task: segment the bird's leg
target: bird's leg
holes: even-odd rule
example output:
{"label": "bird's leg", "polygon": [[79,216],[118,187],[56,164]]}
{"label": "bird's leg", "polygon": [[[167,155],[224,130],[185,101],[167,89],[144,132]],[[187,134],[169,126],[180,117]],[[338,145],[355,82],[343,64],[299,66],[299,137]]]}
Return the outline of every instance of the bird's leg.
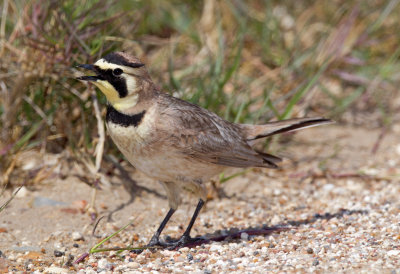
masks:
{"label": "bird's leg", "polygon": [[[168,243],[164,243],[159,240],[160,235],[164,228],[175,211],[175,209],[171,208],[162,222],[157,230],[152,237],[150,241],[145,247],[151,247],[158,246],[167,247],[170,249],[174,249],[178,247],[182,247],[189,243],[202,239],[194,238],[190,238],[190,233],[195,221],[197,218],[200,211],[204,204],[204,200],[200,199],[193,215],[190,221],[188,226],[183,234],[179,240],[174,242]],[[142,249],[135,250],[131,251],[138,254],[144,250]]]}
{"label": "bird's leg", "polygon": [[181,238],[186,238],[190,239],[190,233],[195,221],[197,218],[200,211],[204,204],[204,201],[201,199],[199,199],[199,201],[194,213],[187,228],[186,229]]}
{"label": "bird's leg", "polygon": [[159,227],[152,237],[150,241],[147,246],[149,247],[159,245],[163,246],[164,244],[161,243],[159,239],[161,233],[165,227],[172,215],[174,214],[175,210],[176,209],[171,208],[170,209],[165,217],[161,223]]}
{"label": "bird's leg", "polygon": [[[159,241],[161,240],[159,238],[161,233],[165,227],[172,215],[174,214],[175,210],[176,209],[171,208],[170,209],[157,230],[154,234],[149,242],[145,247],[145,248],[159,246],[160,246],[164,247],[168,245]],[[143,252],[144,248],[139,248],[141,249],[135,249],[130,251],[136,254],[141,254],[139,253]]]}
{"label": "bird's leg", "polygon": [[199,240],[199,239],[190,237],[190,233],[195,221],[197,218],[200,211],[204,204],[204,201],[201,199],[199,199],[199,201],[194,213],[190,221],[188,226],[183,234],[179,240],[175,242],[169,244],[169,248],[171,249],[175,249],[177,247],[182,247],[186,244],[191,242]]}

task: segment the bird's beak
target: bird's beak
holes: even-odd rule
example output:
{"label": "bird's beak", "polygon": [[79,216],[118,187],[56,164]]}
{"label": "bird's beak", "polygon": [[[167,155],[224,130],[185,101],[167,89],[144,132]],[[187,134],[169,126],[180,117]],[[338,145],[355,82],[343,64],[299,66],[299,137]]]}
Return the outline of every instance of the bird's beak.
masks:
{"label": "bird's beak", "polygon": [[99,80],[99,77],[97,76],[81,76],[76,78],[77,80],[90,81],[95,81]]}
{"label": "bird's beak", "polygon": [[[99,75],[95,75],[93,76],[81,76],[76,78],[77,80],[90,81],[95,81],[100,80],[103,78]],[[94,65],[90,64],[80,64],[82,65],[78,65],[77,68],[81,68],[92,71],[96,72]]]}
{"label": "bird's beak", "polygon": [[87,70],[95,71],[95,69],[94,65],[90,64],[82,64],[75,67],[79,68],[83,68]]}

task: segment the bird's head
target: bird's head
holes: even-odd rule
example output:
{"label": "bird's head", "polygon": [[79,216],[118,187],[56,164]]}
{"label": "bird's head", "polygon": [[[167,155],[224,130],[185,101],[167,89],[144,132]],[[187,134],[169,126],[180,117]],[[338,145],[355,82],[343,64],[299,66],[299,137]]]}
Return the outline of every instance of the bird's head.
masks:
{"label": "bird's head", "polygon": [[100,59],[93,64],[89,64],[79,65],[78,67],[89,70],[95,73],[95,75],[78,77],[77,80],[89,81],[98,87],[104,94],[111,105],[120,112],[135,106],[139,99],[140,94],[145,88],[145,84],[151,84],[151,80],[146,69],[144,64],[137,58],[122,52],[113,52]]}

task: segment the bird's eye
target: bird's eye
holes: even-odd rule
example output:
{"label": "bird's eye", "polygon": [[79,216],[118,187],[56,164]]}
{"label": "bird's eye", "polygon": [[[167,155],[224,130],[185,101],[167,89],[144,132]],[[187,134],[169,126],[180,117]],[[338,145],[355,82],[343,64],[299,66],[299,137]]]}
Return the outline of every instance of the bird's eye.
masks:
{"label": "bird's eye", "polygon": [[112,72],[114,76],[118,76],[122,74],[123,72],[123,70],[119,68],[117,68],[112,71]]}

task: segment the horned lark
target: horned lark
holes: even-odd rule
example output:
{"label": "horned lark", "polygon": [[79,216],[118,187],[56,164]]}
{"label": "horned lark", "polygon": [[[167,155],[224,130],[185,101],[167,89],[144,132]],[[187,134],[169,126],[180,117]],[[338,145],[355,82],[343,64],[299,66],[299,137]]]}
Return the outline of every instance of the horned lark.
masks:
{"label": "horned lark", "polygon": [[[106,97],[108,101],[106,121],[108,132],[114,142],[131,164],[144,173],[162,183],[167,194],[170,209],[147,246],[153,246],[157,245],[177,247],[193,240],[190,236],[190,232],[206,198],[205,182],[228,167],[256,167],[275,168],[281,159],[272,155],[254,150],[252,146],[255,140],[276,134],[329,123],[330,120],[322,118],[304,118],[273,122],[263,125],[238,124],[227,121],[207,110],[183,100],[174,97],[159,90],[150,77],[144,64],[137,58],[122,52],[115,52],[108,55],[92,64],[79,65],[79,67],[92,71],[95,75],[78,77],[79,80],[89,81],[99,88]],[[181,203],[181,190],[189,190],[200,198],[198,204],[187,228],[179,240],[172,244],[162,243],[159,239],[160,234],[171,217]]]}

